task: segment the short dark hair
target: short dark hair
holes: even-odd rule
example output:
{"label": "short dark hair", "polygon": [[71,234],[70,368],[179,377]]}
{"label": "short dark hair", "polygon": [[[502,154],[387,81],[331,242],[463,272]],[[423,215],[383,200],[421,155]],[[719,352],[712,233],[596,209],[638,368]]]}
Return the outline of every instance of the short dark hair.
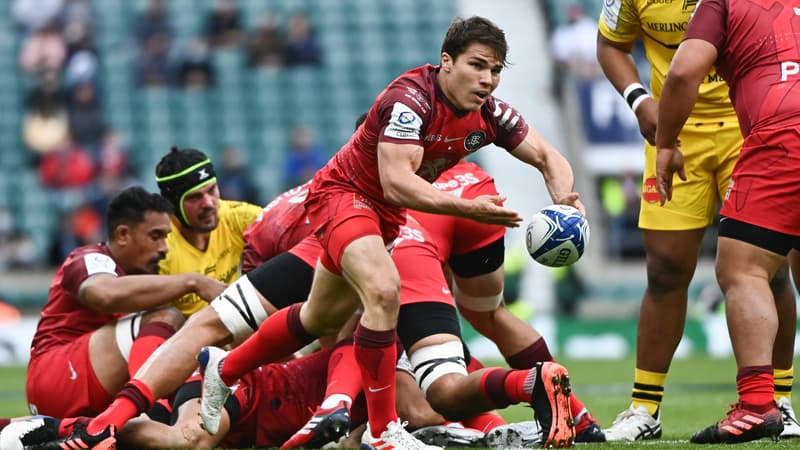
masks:
{"label": "short dark hair", "polygon": [[181,149],[173,145],[169,152],[161,158],[156,167],[156,177],[161,178],[176,174],[194,165],[209,159],[207,155],[201,151],[196,149],[190,148]]}
{"label": "short dark hair", "polygon": [[487,46],[493,50],[497,59],[501,62],[504,67],[508,64],[507,57],[508,47],[504,31],[488,19],[476,15],[466,19],[456,18],[451,24],[447,31],[442,44],[441,52],[449,54],[454,60],[465,51],[468,46],[474,43],[479,43]]}
{"label": "short dark hair", "polygon": [[162,213],[171,213],[173,210],[171,203],[165,198],[159,194],[155,193],[151,193],[139,186],[133,186],[123,190],[113,198],[110,202],[107,213],[107,227],[108,237],[111,238],[115,229],[121,224],[134,225],[143,222],[145,217],[146,212],[152,211]]}

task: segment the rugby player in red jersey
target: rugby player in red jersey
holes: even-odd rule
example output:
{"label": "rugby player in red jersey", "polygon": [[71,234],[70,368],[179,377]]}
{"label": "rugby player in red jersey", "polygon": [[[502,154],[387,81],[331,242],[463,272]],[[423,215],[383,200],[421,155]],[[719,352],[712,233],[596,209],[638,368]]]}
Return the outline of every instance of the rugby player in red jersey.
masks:
{"label": "rugby player in red jersey", "polygon": [[[121,192],[111,200],[107,214],[108,238],[107,242],[79,247],[70,253],[56,274],[33,339],[26,386],[27,397],[32,413],[63,417],[97,414],[109,405],[115,394],[126,391],[130,378],[153,351],[183,324],[183,316],[175,308],[159,308],[182,295],[193,292],[205,299],[212,299],[224,288],[223,284],[198,273],[174,275],[158,275],[158,264],[167,252],[166,238],[170,230],[169,214],[172,210],[170,203],[158,194],[152,194],[138,187],[132,187]],[[98,446],[113,445],[114,427],[108,427],[87,443]]]}
{"label": "rugby player in red jersey", "polygon": [[730,95],[745,140],[721,208],[716,269],[718,281],[725,297],[727,322],[738,369],[736,380],[740,399],[723,420],[696,433],[691,439],[694,443],[726,443],[750,441],[768,436],[776,439],[784,427],[783,417],[774,399],[773,359],[776,337],[782,324],[795,318],[779,314],[770,283],[790,252],[800,248],[800,96],[797,89],[800,48],[800,34],[796,26],[798,10],[794,3],[782,0],[703,0],[696,8],[683,40],[674,57],[663,88],[656,131],[657,161],[657,184],[661,203],[671,200],[674,173],[684,180],[693,175],[685,171],[677,137],[697,96],[697,88],[712,65],[730,86]]}
{"label": "rugby player in red jersey", "polygon": [[[396,323],[399,306],[399,276],[387,250],[404,221],[404,208],[467,217],[486,223],[517,227],[523,218],[516,212],[500,206],[503,197],[483,195],[473,199],[460,199],[441,192],[430,185],[443,171],[457,163],[464,156],[492,142],[509,151],[511,155],[541,170],[554,203],[569,204],[584,209],[573,189],[573,174],[568,161],[525,123],[520,114],[509,105],[492,96],[506,61],[506,43],[503,31],[486,19],[474,17],[452,23],[443,41],[440,66],[427,65],[408,71],[390,84],[376,99],[364,122],[346,145],[314,177],[305,206],[311,222],[323,247],[308,302],[272,314],[254,336],[228,354],[217,348],[206,348],[198,355],[205,375],[201,414],[208,432],[216,431],[220,410],[231,384],[240,376],[263,363],[283,357],[320,336],[334,333],[359,305],[365,309],[354,337],[355,352],[362,374],[369,415],[370,445],[384,442],[406,448],[423,448],[403,428],[395,410],[394,372]],[[554,364],[543,377],[566,375],[564,368]]]}

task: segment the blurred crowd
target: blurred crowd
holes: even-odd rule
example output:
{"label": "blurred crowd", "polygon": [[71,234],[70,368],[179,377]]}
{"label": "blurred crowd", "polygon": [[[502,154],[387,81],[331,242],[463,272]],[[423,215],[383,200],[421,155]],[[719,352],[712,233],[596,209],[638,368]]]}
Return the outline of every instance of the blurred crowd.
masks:
{"label": "blurred crowd", "polygon": [[[58,223],[44,262],[37,253],[29,236],[16,226],[8,208],[0,208],[0,269],[58,265],[74,247],[101,240],[105,233],[105,207],[111,197],[127,186],[138,184],[151,175],[153,167],[134,167],[125,138],[110,122],[105,112],[102,85],[101,55],[95,43],[99,19],[93,0],[14,0],[10,7],[19,43],[18,68],[25,89],[20,133],[28,163],[49,195],[56,197]],[[215,51],[226,50],[242,52],[248,68],[275,70],[295,66],[317,66],[323,63],[323,56],[308,15],[299,10],[283,20],[271,13],[259,18],[254,29],[247,29],[236,0],[216,0],[207,12],[199,34],[186,41],[177,40],[166,0],[148,0],[131,23],[130,35],[135,51],[131,69],[136,84],[131,89],[213,89],[216,79],[212,58]],[[324,164],[330,153],[316,142],[315,130],[302,123],[297,124],[286,147],[283,187],[295,186]],[[220,155],[220,189],[224,198],[260,204],[267,199],[258,192],[247,164],[247,150],[231,145],[223,149],[202,149]]]}

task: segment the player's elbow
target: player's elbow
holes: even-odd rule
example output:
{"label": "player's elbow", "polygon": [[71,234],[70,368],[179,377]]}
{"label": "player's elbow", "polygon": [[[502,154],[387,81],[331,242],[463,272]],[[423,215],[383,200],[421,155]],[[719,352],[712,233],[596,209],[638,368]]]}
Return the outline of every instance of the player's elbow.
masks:
{"label": "player's elbow", "polygon": [[390,203],[396,205],[404,205],[405,198],[399,184],[390,179],[382,183],[383,192],[385,200]]}

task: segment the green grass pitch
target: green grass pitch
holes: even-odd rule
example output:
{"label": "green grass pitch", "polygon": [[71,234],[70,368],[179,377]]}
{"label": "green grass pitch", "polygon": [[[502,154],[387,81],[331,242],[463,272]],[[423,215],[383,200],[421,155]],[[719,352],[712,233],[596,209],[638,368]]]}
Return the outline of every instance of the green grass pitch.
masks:
{"label": "green grass pitch", "polygon": [[[689,359],[677,360],[673,363],[665,391],[665,399],[662,406],[663,436],[661,440],[623,444],[600,444],[582,445],[577,448],[618,449],[700,449],[708,447],[689,444],[688,439],[695,431],[720,419],[727,411],[729,404],[736,401],[735,375],[736,369],[733,359],[711,359],[703,357],[694,357]],[[617,413],[629,405],[634,362],[630,358],[621,360],[561,360],[570,370],[573,389],[603,425],[610,425]],[[0,417],[27,415],[24,391],[25,368],[0,368]],[[800,448],[800,440],[786,440],[774,443],[768,439],[759,442],[736,445],[736,449],[768,449]],[[501,412],[509,420],[530,420],[532,416],[531,409],[523,407],[514,407]]]}

